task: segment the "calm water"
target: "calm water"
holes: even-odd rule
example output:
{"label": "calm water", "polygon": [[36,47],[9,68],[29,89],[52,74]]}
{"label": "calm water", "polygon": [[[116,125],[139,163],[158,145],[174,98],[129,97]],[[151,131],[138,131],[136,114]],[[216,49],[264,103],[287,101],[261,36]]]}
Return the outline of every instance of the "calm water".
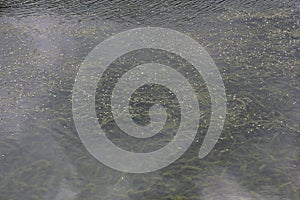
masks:
{"label": "calm water", "polygon": [[[0,200],[27,200],[41,199],[68,200],[93,200],[97,199],[114,200],[140,199],[209,200],[230,200],[234,199],[249,200],[300,200],[300,56],[299,52],[300,30],[300,4],[296,1],[262,1],[242,0],[237,3],[231,0],[207,1],[132,1],[128,3],[121,1],[33,1],[0,1],[0,174]],[[172,29],[185,33],[200,43],[211,55],[219,68],[225,85],[228,103],[228,112],[221,137],[212,152],[202,160],[198,159],[198,152],[208,125],[210,108],[209,95],[204,82],[201,78],[195,82],[201,101],[201,114],[203,121],[193,144],[183,156],[171,165],[161,170],[145,174],[133,174],[116,171],[105,166],[93,158],[83,146],[76,131],[72,117],[71,93],[77,72],[86,55],[98,44],[110,36],[122,31],[144,26],[158,26]],[[140,51],[126,56],[114,63],[112,70],[128,67],[137,59],[150,61],[155,58],[165,62],[171,58],[161,52]],[[109,137],[116,144],[127,150],[140,151],[138,145],[142,144],[144,149],[152,150],[165,143],[158,137],[156,142],[145,143],[134,141],[134,145],[130,144],[131,140],[116,132]],[[111,123],[99,120],[110,131]],[[157,87],[157,94],[165,95],[166,91]],[[105,114],[106,109],[96,108],[97,112]],[[140,120],[147,123],[148,117],[142,115]],[[151,88],[145,88],[139,93],[151,92]],[[180,66],[184,68],[188,65],[182,61]],[[104,98],[98,90],[98,99]],[[170,63],[181,62],[175,59]]]}

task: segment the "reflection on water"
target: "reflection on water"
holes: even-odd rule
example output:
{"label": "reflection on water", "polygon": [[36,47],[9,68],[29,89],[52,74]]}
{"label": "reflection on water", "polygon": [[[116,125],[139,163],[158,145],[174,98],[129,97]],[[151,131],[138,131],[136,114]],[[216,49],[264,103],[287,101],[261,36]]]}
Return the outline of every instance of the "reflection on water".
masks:
{"label": "reflection on water", "polygon": [[[300,36],[299,5],[294,1],[241,1],[237,4],[230,0],[220,1],[165,1],[164,3],[132,1],[128,3],[121,1],[63,1],[10,1],[0,4],[0,99],[0,199],[123,199],[260,199],[264,200],[289,199],[295,200],[300,198],[299,163],[300,153],[299,122],[300,76],[299,43]],[[165,169],[147,174],[128,174],[115,171],[104,166],[87,153],[80,141],[73,124],[70,99],[72,86],[78,69],[82,61],[92,48],[114,33],[146,25],[167,27],[186,33],[206,48],[214,59],[221,72],[226,89],[228,101],[228,113],[223,133],[215,148],[205,159],[199,160],[197,156],[202,139],[207,127],[207,123],[201,124],[199,134],[191,147],[183,157]],[[203,87],[203,112],[209,112],[209,102],[207,94]]]}

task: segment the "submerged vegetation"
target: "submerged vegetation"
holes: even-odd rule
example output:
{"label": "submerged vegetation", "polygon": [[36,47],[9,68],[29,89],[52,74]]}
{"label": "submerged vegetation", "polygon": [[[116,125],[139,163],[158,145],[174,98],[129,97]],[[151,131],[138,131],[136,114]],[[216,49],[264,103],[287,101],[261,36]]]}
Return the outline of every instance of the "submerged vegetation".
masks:
{"label": "submerged vegetation", "polygon": [[[183,60],[172,55],[157,51],[138,51],[124,56],[115,62],[99,83],[99,88],[116,81],[116,77],[122,74],[126,68],[138,64],[142,60],[147,61],[155,59],[167,65],[171,65],[183,74],[197,90],[202,119],[198,133],[191,147],[180,159],[162,170],[145,174],[126,174],[111,169],[101,164],[88,153],[81,143],[72,120],[72,106],[70,101],[73,83],[79,66],[85,55],[106,36],[112,34],[104,32],[111,27],[84,24],[89,20],[84,20],[75,28],[64,27],[63,23],[52,26],[51,34],[67,35],[75,41],[80,41],[78,56],[62,54],[58,73],[45,80],[49,82],[48,93],[43,106],[27,113],[30,117],[25,120],[27,128],[20,130],[19,134],[26,133],[26,138],[11,136],[1,136],[0,145],[0,164],[0,199],[60,199],[56,194],[63,191],[73,199],[84,200],[106,199],[117,200],[147,199],[198,200],[243,198],[248,199],[296,200],[300,198],[299,168],[300,164],[300,130],[299,101],[300,97],[299,12],[281,9],[268,12],[246,11],[233,10],[216,16],[204,17],[199,21],[192,19],[190,25],[185,26],[167,25],[168,27],[184,32],[199,42],[211,55],[220,69],[226,90],[228,103],[228,112],[223,132],[217,144],[211,153],[203,159],[198,159],[198,152],[209,122],[210,103],[209,94],[201,77],[196,76],[191,66]],[[172,138],[174,128],[178,127],[178,103],[176,99],[169,96],[170,92],[165,88],[154,86],[137,90],[131,101],[132,113],[136,122],[145,124],[149,121],[147,108],[155,101],[168,105],[169,122],[161,133],[165,135],[143,143],[124,136],[115,128],[113,119],[109,109],[109,98],[99,89],[96,96],[97,114],[105,117],[99,118],[99,123],[110,132],[110,139],[116,144],[127,150],[148,151],[159,148]],[[0,32],[19,31],[29,36],[31,29],[25,25],[14,27],[14,25],[0,26]],[[36,59],[34,65],[40,65],[51,58],[42,58],[43,53],[36,51],[30,59]],[[15,67],[1,68],[1,73],[7,73]],[[151,91],[158,95],[154,97],[148,96]],[[27,70],[25,66],[19,69]]]}

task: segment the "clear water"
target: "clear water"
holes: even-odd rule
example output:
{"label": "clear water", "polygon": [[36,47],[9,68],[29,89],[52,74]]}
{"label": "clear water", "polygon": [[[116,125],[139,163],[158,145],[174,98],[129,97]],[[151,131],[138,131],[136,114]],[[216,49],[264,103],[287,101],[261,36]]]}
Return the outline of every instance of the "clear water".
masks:
{"label": "clear water", "polygon": [[[300,103],[300,56],[299,52],[300,26],[299,22],[300,4],[296,1],[240,1],[220,0],[216,1],[140,1],[43,1],[14,1],[0,2],[0,172],[0,199],[27,200],[40,199],[69,200],[108,199],[116,200],[135,199],[189,199],[205,200],[209,199],[276,200],[300,200]],[[122,31],[144,26],[158,26],[172,29],[185,33],[200,43],[208,51],[215,61],[221,73],[226,89],[228,104],[228,112],[223,132],[213,151],[206,157],[200,160],[197,154],[206,129],[209,110],[208,94],[201,78],[198,86],[201,92],[204,122],[200,127],[198,135],[190,149],[176,162],[161,170],[145,174],[132,174],[119,172],[105,166],[93,158],[83,146],[76,131],[72,117],[71,93],[77,72],[85,56],[99,43],[114,34]],[[110,138],[124,149],[132,147],[138,152],[138,147],[128,145],[117,135]],[[132,55],[138,58],[153,57],[150,52],[146,55]],[[128,66],[132,63],[116,62],[116,66]],[[156,148],[151,142],[149,149]],[[162,60],[168,58],[161,55]]]}

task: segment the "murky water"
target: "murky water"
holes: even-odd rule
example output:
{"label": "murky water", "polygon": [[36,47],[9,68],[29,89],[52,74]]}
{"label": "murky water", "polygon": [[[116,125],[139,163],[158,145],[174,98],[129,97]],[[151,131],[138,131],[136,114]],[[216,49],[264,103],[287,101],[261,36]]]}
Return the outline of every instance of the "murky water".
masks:
{"label": "murky water", "polygon": [[[166,1],[162,3],[154,1],[85,1],[16,1],[0,2],[0,157],[0,199],[29,199],[85,199],[121,199],[193,199],[204,200],[208,199],[295,200],[300,199],[300,114],[300,56],[299,52],[300,26],[299,22],[300,4],[296,1],[240,1],[220,0],[216,1]],[[228,112],[223,132],[213,151],[206,157],[200,160],[197,154],[208,124],[210,108],[209,96],[201,78],[198,85],[202,106],[203,122],[200,126],[198,135],[189,150],[178,160],[166,168],[155,172],[144,174],[129,174],[116,171],[105,166],[93,158],[83,146],[76,131],[72,117],[71,93],[77,72],[86,55],[99,43],[114,34],[122,31],[144,26],[158,26],[172,29],[185,33],[200,43],[208,51],[215,61],[220,71],[225,85],[228,102]],[[147,60],[159,58],[162,62],[169,58],[158,52],[154,55],[148,52],[147,56],[139,54],[126,56]],[[121,141],[118,134],[110,138],[125,149],[132,148],[138,151],[138,147]],[[131,61],[126,63],[122,59],[115,63],[115,68],[132,65]],[[149,149],[157,148],[155,143],[150,143]]]}

